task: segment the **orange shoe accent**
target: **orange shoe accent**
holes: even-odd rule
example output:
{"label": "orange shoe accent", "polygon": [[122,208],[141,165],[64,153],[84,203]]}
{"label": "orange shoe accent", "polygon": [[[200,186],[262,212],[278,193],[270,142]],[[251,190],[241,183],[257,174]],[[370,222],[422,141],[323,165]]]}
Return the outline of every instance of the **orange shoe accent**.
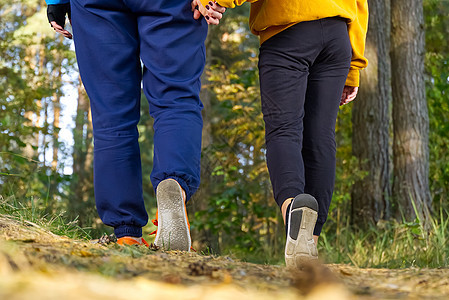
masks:
{"label": "orange shoe accent", "polygon": [[[156,217],[157,218],[153,219],[152,220],[153,225],[158,226],[158,210],[156,213]],[[150,233],[149,235],[152,235],[157,234],[157,228],[156,230]]]}
{"label": "orange shoe accent", "polygon": [[146,247],[150,247],[150,246],[142,236],[142,242]]}
{"label": "orange shoe accent", "polygon": [[124,236],[126,237],[122,237],[117,240],[117,244],[122,245],[120,246],[129,245],[137,245],[139,246],[144,245],[147,247],[149,247],[149,245],[142,237],[142,242],[137,241],[135,238]]}

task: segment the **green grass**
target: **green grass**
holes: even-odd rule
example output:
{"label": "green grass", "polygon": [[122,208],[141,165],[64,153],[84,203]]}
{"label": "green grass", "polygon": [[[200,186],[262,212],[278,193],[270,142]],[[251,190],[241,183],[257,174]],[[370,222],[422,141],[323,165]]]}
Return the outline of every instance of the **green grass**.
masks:
{"label": "green grass", "polygon": [[338,236],[330,233],[324,234],[320,237],[319,246],[320,255],[324,257],[327,262],[336,263],[349,263],[359,267],[392,268],[417,267],[422,268],[428,268],[449,267],[449,245],[447,237],[449,230],[449,220],[443,216],[448,214],[441,211],[437,219],[430,219],[430,228],[426,230],[420,220],[416,218],[415,222],[404,222],[400,223],[396,221],[382,222],[363,231],[351,228],[348,224],[342,228]]}
{"label": "green grass", "polygon": [[[425,228],[418,218],[413,222],[399,221],[394,220],[381,222],[363,230],[353,227],[347,220],[340,222],[339,226],[331,222],[325,225],[325,229],[319,239],[318,247],[320,259],[327,263],[349,264],[363,268],[391,268],[391,269],[412,267],[423,268],[449,268],[449,225],[448,212],[440,211],[437,218],[430,218],[428,229]],[[283,246],[285,242],[281,242],[278,250],[261,248],[254,251],[248,251],[231,245],[223,251],[221,255],[228,255],[244,261],[262,264],[284,264]],[[335,228],[339,228],[337,236]]]}
{"label": "green grass", "polygon": [[19,200],[12,196],[6,198],[0,197],[0,214],[6,215],[24,223],[32,223],[41,227],[55,234],[75,239],[89,239],[91,238],[88,231],[78,226],[76,219],[70,221],[65,217],[64,212],[53,213],[51,214],[47,213],[44,201],[32,198],[25,200]]}
{"label": "green grass", "polygon": [[[448,212],[440,211],[437,218],[429,219],[430,228],[426,230],[418,218],[413,222],[384,221],[363,230],[352,227],[348,222],[339,226],[338,236],[333,229],[335,224],[328,224],[329,229],[320,236],[318,248],[320,256],[326,263],[348,263],[358,267],[391,268],[402,268],[409,267],[428,268],[449,267],[449,225]],[[13,196],[4,199],[0,195],[0,214],[7,215],[24,223],[31,222],[56,234],[76,239],[90,239],[89,233],[84,229],[79,227],[76,220],[68,221],[63,212],[54,214],[45,213],[45,205],[42,201],[31,198],[25,201],[20,201]],[[236,245],[231,245],[220,254],[227,255],[250,262],[268,264],[283,264],[283,243],[280,242],[278,251],[262,248],[257,251],[246,251]],[[209,249],[204,255],[212,254]]]}

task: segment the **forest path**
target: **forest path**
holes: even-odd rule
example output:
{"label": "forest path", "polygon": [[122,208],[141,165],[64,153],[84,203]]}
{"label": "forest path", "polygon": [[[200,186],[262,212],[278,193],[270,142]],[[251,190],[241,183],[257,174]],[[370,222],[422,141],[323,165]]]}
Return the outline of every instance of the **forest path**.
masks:
{"label": "forest path", "polygon": [[380,299],[449,299],[449,269],[363,269],[346,265],[332,265],[310,266],[301,272],[291,273],[282,266],[250,264],[227,257],[219,257],[172,251],[167,252],[150,250],[143,247],[121,247],[114,244],[104,245],[75,240],[55,235],[30,222],[19,222],[7,216],[0,216],[0,299],[14,300],[19,299],[128,299],[234,299]]}

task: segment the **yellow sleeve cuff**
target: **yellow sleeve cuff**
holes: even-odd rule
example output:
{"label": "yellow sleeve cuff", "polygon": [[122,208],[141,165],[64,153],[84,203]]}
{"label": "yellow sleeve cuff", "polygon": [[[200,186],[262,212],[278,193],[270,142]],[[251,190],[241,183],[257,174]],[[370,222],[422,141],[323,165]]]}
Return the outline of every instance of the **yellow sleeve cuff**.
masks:
{"label": "yellow sleeve cuff", "polygon": [[349,72],[345,85],[349,86],[358,87],[359,85],[359,79],[360,75],[359,74],[359,70],[357,69],[352,69],[352,67],[349,71]]}
{"label": "yellow sleeve cuff", "polygon": [[[259,1],[257,0],[213,0],[214,1],[218,3],[220,5],[226,8],[233,8],[237,6],[239,6],[245,3],[245,2],[249,2],[251,3]],[[212,0],[209,0],[200,0],[204,7],[210,3],[208,2]]]}
{"label": "yellow sleeve cuff", "polygon": [[229,0],[216,0],[217,3],[222,6],[228,8],[235,8],[237,3],[237,5],[241,5],[245,2],[246,2],[245,0],[241,1]]}
{"label": "yellow sleeve cuff", "polygon": [[[220,5],[227,8],[233,8],[237,5],[239,6],[246,2],[254,2],[258,0],[212,0],[218,3]],[[208,5],[210,0],[200,0],[203,5],[204,6]]]}
{"label": "yellow sleeve cuff", "polygon": [[200,1],[204,7],[207,5],[209,5],[210,0],[200,0]]}

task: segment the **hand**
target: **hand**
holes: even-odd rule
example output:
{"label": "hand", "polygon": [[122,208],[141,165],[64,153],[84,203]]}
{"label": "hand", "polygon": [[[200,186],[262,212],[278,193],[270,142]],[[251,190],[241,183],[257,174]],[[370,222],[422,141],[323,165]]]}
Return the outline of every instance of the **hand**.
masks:
{"label": "hand", "polygon": [[355,99],[358,92],[358,87],[346,86],[345,86],[341,97],[340,106],[343,105],[347,104]]}
{"label": "hand", "polygon": [[199,19],[202,14],[205,18],[208,24],[218,25],[223,13],[227,10],[223,7],[218,4],[218,3],[210,1],[209,5],[203,6],[200,0],[193,0],[191,3],[194,19]]}
{"label": "hand", "polygon": [[61,34],[65,37],[69,39],[71,39],[73,38],[72,34],[54,21],[50,22],[51,26],[53,27],[55,31]]}
{"label": "hand", "polygon": [[72,34],[68,31],[64,29],[64,27],[66,20],[66,16],[67,14],[70,22],[71,24],[71,14],[70,3],[65,3],[67,4],[62,4],[48,5],[47,8],[47,14],[48,20],[51,25],[55,31],[61,34],[65,37],[71,39],[72,39]]}

